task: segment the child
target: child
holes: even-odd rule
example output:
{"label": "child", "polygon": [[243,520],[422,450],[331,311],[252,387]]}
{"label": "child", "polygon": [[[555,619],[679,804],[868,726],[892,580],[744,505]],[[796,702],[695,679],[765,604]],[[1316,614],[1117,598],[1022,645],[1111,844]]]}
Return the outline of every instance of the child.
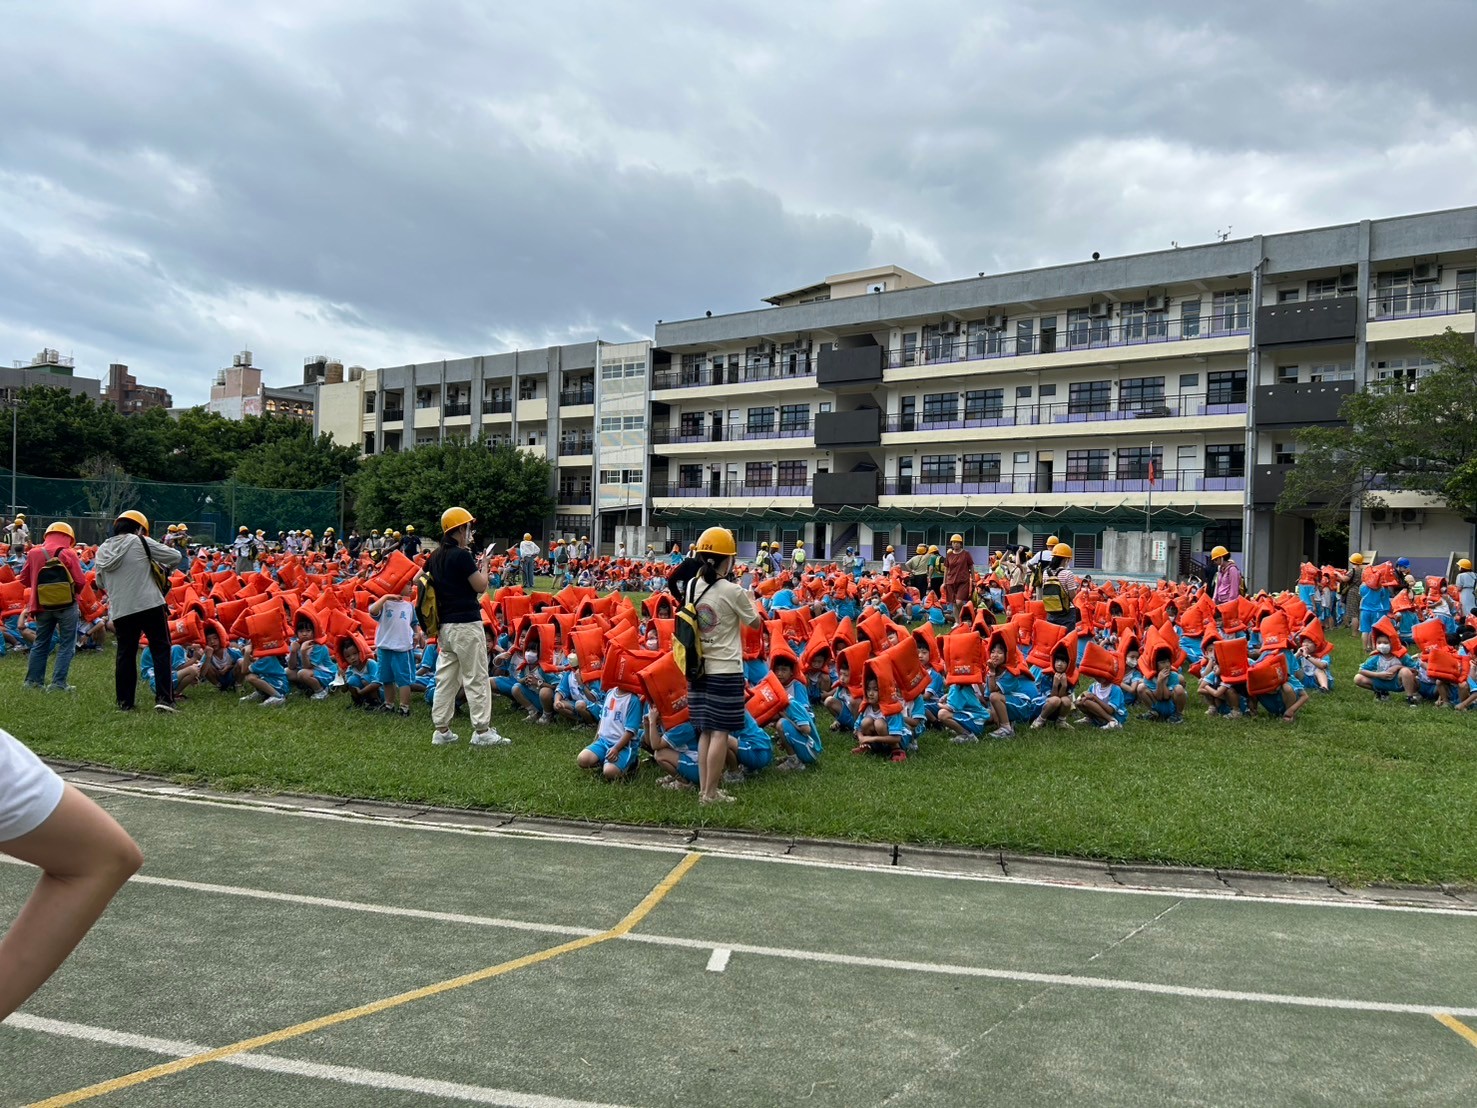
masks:
{"label": "child", "polygon": [[601,767],[604,778],[611,781],[621,778],[635,769],[638,763],[640,747],[638,736],[642,730],[643,703],[635,694],[616,688],[607,693],[603,704],[600,723],[595,740],[578,755],[577,763],[581,768],[590,769]]}
{"label": "child", "polygon": [[1088,689],[1078,700],[1078,707],[1091,725],[1107,730],[1120,729],[1127,716],[1127,700],[1121,687],[1114,682],[1094,679]]}
{"label": "child", "polygon": [[237,663],[237,680],[253,690],[239,699],[244,703],[261,703],[263,707],[283,707],[289,690],[287,672],[281,658],[276,656],[256,658],[250,641],[244,644],[241,656]]}
{"label": "child", "polygon": [[554,712],[572,723],[594,726],[599,722],[600,701],[592,696],[580,677],[578,658],[573,652],[567,656],[567,668],[561,676],[554,698]]}
{"label": "child", "polygon": [[520,658],[515,659],[517,678],[511,689],[510,696],[514,703],[525,710],[527,722],[546,726],[554,720],[554,695],[555,687],[541,668],[537,637],[531,634],[525,640],[525,648]]}
{"label": "child", "polygon": [[1029,678],[1015,675],[1006,668],[1007,650],[1004,640],[997,636],[991,640],[986,684],[989,694],[989,714],[996,727],[991,733],[990,738],[1005,739],[1014,737],[1014,724],[1032,722],[1040,713],[1046,699]]}
{"label": "child", "polygon": [[237,683],[236,668],[242,654],[223,642],[217,629],[212,626],[205,630],[205,649],[198,663],[198,675],[200,683],[212,686],[222,692],[235,690]]}
{"label": "child", "polygon": [[980,694],[983,689],[981,683],[948,685],[937,712],[937,721],[945,729],[953,732],[950,741],[955,744],[977,743],[984,732],[985,724],[991,720],[991,711]]}
{"label": "child", "polygon": [[316,629],[311,619],[300,615],[296,622],[296,635],[291,647],[287,664],[289,683],[304,689],[313,701],[321,701],[328,697],[330,687],[339,673],[327,647],[315,641]]}
{"label": "child", "polygon": [[762,729],[746,710],[742,727],[731,735],[730,743],[740,768],[748,774],[756,773],[771,764],[773,757],[773,743],[768,733]]}
{"label": "child", "polygon": [[1305,688],[1294,678],[1290,677],[1277,691],[1257,695],[1255,701],[1270,715],[1280,718],[1281,722],[1290,724],[1294,722],[1297,714],[1308,702],[1309,696]]}
{"label": "child", "polygon": [[350,697],[350,708],[377,711],[383,706],[382,688],[376,663],[372,660],[361,656],[357,643],[351,638],[346,637],[339,642],[339,653],[344,663],[344,678]]}
{"label": "child", "polygon": [[791,753],[775,766],[778,771],[798,771],[816,763],[822,748],[817,721],[811,709],[808,691],[803,683],[796,680],[795,660],[790,655],[778,654],[772,662],[772,672],[789,694],[789,704],[776,725],[782,743]]}
{"label": "child", "polygon": [[882,711],[879,682],[875,676],[867,676],[865,683],[865,705],[856,725],[858,744],[853,750],[853,754],[876,754],[888,756],[894,762],[906,761],[905,741],[908,737],[905,723],[901,712],[888,716]]}
{"label": "child", "polygon": [[835,678],[830,693],[824,700],[824,705],[833,715],[834,721],[831,727],[832,732],[853,732],[856,723],[855,706],[849,689],[850,677],[849,660],[842,656],[837,662]]}
{"label": "child", "polygon": [[1030,723],[1031,729],[1040,729],[1053,722],[1060,728],[1071,728],[1067,717],[1074,708],[1075,683],[1068,675],[1070,660],[1066,646],[1059,646],[1053,649],[1052,662],[1053,668],[1046,698],[1039,716]]}
{"label": "child", "polygon": [[1183,713],[1187,703],[1187,696],[1179,673],[1174,670],[1172,652],[1167,648],[1156,651],[1154,659],[1156,672],[1153,683],[1144,683],[1140,688],[1141,702],[1146,703],[1149,709],[1143,718],[1150,721],[1162,720],[1174,724],[1183,724]]}
{"label": "child", "polygon": [[1372,633],[1374,650],[1361,666],[1355,677],[1356,686],[1373,691],[1377,700],[1387,700],[1392,692],[1405,691],[1407,706],[1417,707],[1420,701],[1416,695],[1416,674],[1404,657],[1394,655],[1389,635],[1382,633]]}
{"label": "child", "polygon": [[370,606],[369,613],[378,623],[375,640],[377,668],[385,699],[384,711],[397,712],[402,718],[409,718],[414,672],[410,656],[414,646],[415,618],[414,606],[409,598],[414,581],[407,583],[399,596],[384,595]]}
{"label": "child", "polygon": [[[184,699],[182,692],[198,682],[199,677],[198,669],[193,663],[194,659],[182,644],[172,644],[170,652],[171,681],[175,700]],[[156,692],[156,678],[151,651],[146,650],[142,652],[141,673],[151,692]]]}
{"label": "child", "polygon": [[1301,639],[1294,657],[1297,664],[1297,671],[1305,688],[1315,688],[1324,693],[1331,691],[1331,672],[1330,659],[1326,657],[1318,657],[1310,640]]}

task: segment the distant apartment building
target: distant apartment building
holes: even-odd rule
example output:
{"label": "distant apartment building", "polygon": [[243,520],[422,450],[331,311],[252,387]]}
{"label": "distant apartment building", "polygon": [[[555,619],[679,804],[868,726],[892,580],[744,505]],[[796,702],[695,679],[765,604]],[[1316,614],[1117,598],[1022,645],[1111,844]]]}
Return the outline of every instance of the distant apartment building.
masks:
{"label": "distant apartment building", "polygon": [[[1354,389],[1414,384],[1429,367],[1412,344],[1447,327],[1473,335],[1477,293],[1477,208],[1464,208],[934,284],[893,266],[844,274],[768,299],[771,308],[657,325],[650,391],[651,521],[684,545],[712,522],[733,526],[745,555],[760,541],[807,542],[813,557],[832,557],[851,545],[878,559],[890,543],[902,552],[961,533],[977,556],[1012,543],[1040,548],[1050,534],[1073,544],[1079,567],[1109,572],[1182,573],[1218,544],[1232,550],[1258,588],[1294,581],[1300,558],[1341,563],[1350,544],[1316,533],[1309,507],[1278,513],[1276,507],[1302,428],[1337,423],[1341,401]],[[1385,510],[1350,513],[1354,548],[1410,557],[1419,570],[1445,572],[1450,552],[1471,550],[1472,525],[1425,496],[1390,490]]]}
{"label": "distant apartment building", "polygon": [[549,492],[557,504],[544,533],[574,540],[586,536],[611,552],[623,541],[634,553],[645,546],[649,343],[610,344],[591,342],[374,369],[351,368],[335,374],[328,368],[317,390],[315,429],[345,443],[358,443],[366,456],[459,439],[491,446],[511,445],[552,461]]}
{"label": "distant apartment building", "polygon": [[233,356],[233,364],[218,371],[213,382],[207,409],[237,421],[251,415],[275,414],[309,422],[313,421],[317,387],[314,383],[269,388],[263,384],[261,369],[253,364],[253,353],[247,349]]}
{"label": "distant apartment building", "polygon": [[135,414],[154,408],[172,408],[173,402],[171,394],[163,387],[141,386],[125,364],[114,363],[109,366],[109,381],[102,394],[108,404],[123,414]]}
{"label": "distant apartment building", "polygon": [[101,382],[95,378],[76,377],[74,361],[71,357],[61,355],[56,349],[46,348],[29,359],[12,361],[10,368],[0,368],[0,400],[10,400],[25,389],[35,387],[63,388],[74,394],[85,395],[95,400],[101,397]]}

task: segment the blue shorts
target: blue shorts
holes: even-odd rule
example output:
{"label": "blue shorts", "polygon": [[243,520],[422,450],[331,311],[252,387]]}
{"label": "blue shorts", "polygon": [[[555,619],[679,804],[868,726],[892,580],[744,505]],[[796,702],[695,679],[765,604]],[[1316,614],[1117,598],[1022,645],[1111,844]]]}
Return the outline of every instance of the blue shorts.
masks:
{"label": "blue shorts", "polygon": [[411,652],[377,648],[376,655],[379,675],[383,686],[411,686],[414,682],[414,669],[411,662]]}
{"label": "blue shorts", "polygon": [[1257,696],[1257,701],[1270,715],[1285,716],[1287,710],[1283,695],[1279,693]]}
{"label": "blue shorts", "polygon": [[741,743],[738,748],[736,755],[738,763],[746,770],[755,771],[760,770],[768,766],[773,760],[773,746],[762,746],[756,745],[748,746]]}
{"label": "blue shorts", "polygon": [[[621,773],[628,773],[635,768],[639,757],[640,745],[638,740],[633,740],[624,746],[617,756],[615,764]],[[603,765],[614,744],[613,740],[596,739],[585,750],[594,754]]]}
{"label": "blue shorts", "polygon": [[1166,718],[1172,717],[1177,710],[1172,700],[1165,701],[1151,700],[1150,710],[1157,715]]}
{"label": "blue shorts", "polygon": [[1403,691],[1403,687],[1400,681],[1394,678],[1376,676],[1372,678],[1372,684],[1374,691],[1386,693],[1399,693]]}
{"label": "blue shorts", "polygon": [[1383,614],[1382,612],[1374,612],[1360,609],[1359,625],[1361,634],[1372,632],[1375,624],[1379,621]]}
{"label": "blue shorts", "polygon": [[948,708],[956,722],[971,734],[978,736],[983,733],[986,723],[991,722],[989,715],[980,715],[963,708],[953,708],[943,703],[940,708]]}

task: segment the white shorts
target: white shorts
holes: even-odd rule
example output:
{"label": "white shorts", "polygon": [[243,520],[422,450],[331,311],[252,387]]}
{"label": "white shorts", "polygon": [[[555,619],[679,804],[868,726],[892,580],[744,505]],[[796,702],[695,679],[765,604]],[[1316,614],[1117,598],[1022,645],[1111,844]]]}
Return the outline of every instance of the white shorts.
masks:
{"label": "white shorts", "polygon": [[61,800],[64,788],[64,782],[32,752],[7,732],[0,728],[0,842],[16,839],[35,830],[54,812]]}

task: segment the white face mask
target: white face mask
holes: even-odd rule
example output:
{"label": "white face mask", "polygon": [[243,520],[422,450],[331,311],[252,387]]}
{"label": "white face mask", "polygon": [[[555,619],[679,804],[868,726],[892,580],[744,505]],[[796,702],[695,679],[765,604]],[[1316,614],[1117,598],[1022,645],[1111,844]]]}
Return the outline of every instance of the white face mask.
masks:
{"label": "white face mask", "polygon": [[525,662],[531,664],[537,663],[539,656],[536,651],[525,651],[524,656]]}
{"label": "white face mask", "polygon": [[1377,652],[1383,655],[1388,655],[1391,651],[1391,644],[1387,642],[1381,642],[1376,645]]}

